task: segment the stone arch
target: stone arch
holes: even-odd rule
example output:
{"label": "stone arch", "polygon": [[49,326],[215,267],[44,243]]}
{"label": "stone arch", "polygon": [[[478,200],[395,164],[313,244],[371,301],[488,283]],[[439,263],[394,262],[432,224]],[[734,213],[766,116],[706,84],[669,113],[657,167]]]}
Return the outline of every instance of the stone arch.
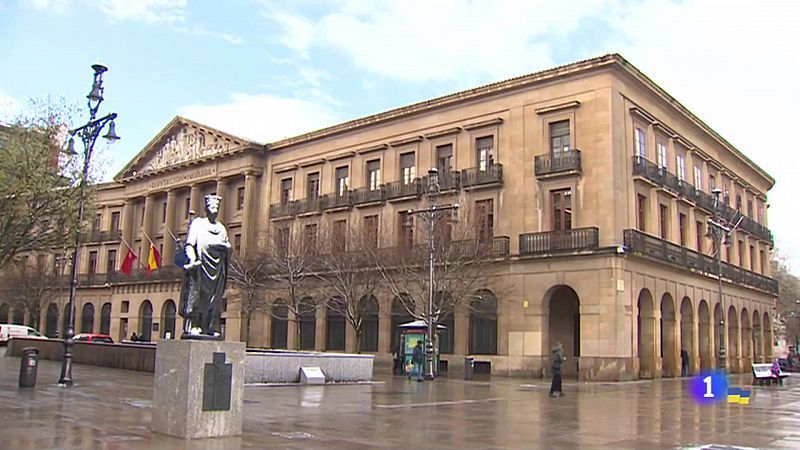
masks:
{"label": "stone arch", "polygon": [[95,309],[93,303],[87,303],[83,305],[81,313],[81,320],[80,333],[94,333],[94,313]]}
{"label": "stone arch", "polygon": [[102,305],[101,309],[100,320],[100,327],[99,331],[101,335],[102,334],[110,335],[111,322],[112,306],[111,302],[107,302]]}
{"label": "stone arch", "polygon": [[[543,354],[548,356],[553,348],[559,341],[563,346],[564,352],[567,359],[562,368],[563,375],[570,376],[577,376],[579,369],[578,361],[581,354],[580,319],[580,300],[576,291],[568,285],[556,285],[547,290],[543,301],[548,313],[548,331]],[[548,364],[549,358],[545,358],[544,364]]]}
{"label": "stone arch", "polygon": [[690,375],[694,374],[694,366],[692,362],[695,361],[698,355],[695,354],[694,337],[694,313],[691,300],[687,297],[684,297],[681,302],[680,309],[681,318],[680,321],[680,346],[681,350],[687,352],[689,361],[688,374]]}
{"label": "stone arch", "polygon": [[497,355],[497,300],[495,294],[489,290],[483,289],[476,292],[474,297],[470,303],[469,326],[469,353],[474,354]]}
{"label": "stone arch", "polygon": [[[64,306],[64,309],[61,322],[61,337],[66,336],[67,332],[67,328],[69,327],[70,318],[69,313],[69,304]],[[74,321],[75,315],[75,309],[73,306],[72,315]]]}
{"label": "stone arch", "polygon": [[700,362],[700,366],[702,370],[710,370],[713,366],[713,352],[711,336],[713,335],[709,303],[704,299],[699,302],[698,309],[698,338]]}
{"label": "stone arch", "polygon": [[726,355],[730,372],[735,373],[740,372],[740,356],[739,323],[737,312],[735,306],[731,305],[728,309],[726,321],[727,323],[727,348]]}
{"label": "stone arch", "polygon": [[346,347],[346,319],[341,310],[332,308],[329,306],[326,310],[326,332],[325,349],[333,351],[344,351]]}
{"label": "stone arch", "polygon": [[51,338],[54,338],[58,336],[58,306],[54,303],[50,303],[47,308],[46,312],[45,325],[45,335]]}
{"label": "stone arch", "polygon": [[400,334],[401,330],[398,326],[415,320],[414,319],[404,304],[404,302],[410,305],[411,299],[406,295],[405,298],[395,297],[391,303],[391,345],[391,351],[394,352],[398,350],[400,343]]}
{"label": "stone arch", "polygon": [[21,325],[25,325],[25,306],[21,303],[17,303],[13,310],[12,315],[12,324]]}
{"label": "stone arch", "polygon": [[298,306],[297,317],[297,330],[299,339],[297,348],[301,350],[310,350],[312,351],[316,349],[316,328],[317,324],[316,309],[316,305],[312,297],[307,296],[302,298]]}
{"label": "stone arch", "polygon": [[9,323],[10,309],[9,304],[3,303],[1,304],[0,305],[0,323]]}
{"label": "stone arch", "polygon": [[378,348],[379,330],[379,321],[380,307],[377,299],[372,294],[367,298],[362,298],[364,308],[364,312],[361,330],[361,334],[359,338],[359,351],[377,352]]}
{"label": "stone arch", "polygon": [[678,352],[676,338],[677,333],[676,324],[675,303],[670,293],[664,293],[661,298],[660,307],[661,316],[660,319],[660,356],[662,359],[663,375],[667,377],[674,377],[680,375],[680,356]]}
{"label": "stone arch", "polygon": [[438,330],[438,349],[441,354],[451,354],[454,352],[455,340],[455,303],[449,293],[445,293],[440,291],[437,295],[435,302],[442,310],[439,316],[438,324],[446,328]]}
{"label": "stone arch", "polygon": [[285,349],[288,347],[288,307],[285,300],[281,298],[277,298],[271,305],[270,344],[270,348]]}
{"label": "stone arch", "polygon": [[139,311],[139,339],[142,341],[148,342],[152,340],[153,317],[153,308],[152,304],[149,300],[145,300],[140,306]]}
{"label": "stone arch", "polygon": [[656,365],[655,361],[656,355],[655,337],[656,329],[654,304],[652,295],[648,289],[644,288],[639,293],[637,304],[637,344],[639,363],[639,378],[654,378],[656,373]]}
{"label": "stone arch", "polygon": [[756,308],[752,314],[753,340],[753,350],[754,358],[755,362],[763,362],[763,330],[761,324],[761,317],[759,312]]}
{"label": "stone arch", "polygon": [[741,348],[742,368],[742,372],[748,372],[750,365],[754,361],[753,354],[753,330],[751,324],[750,315],[746,307],[742,307],[740,314],[741,334]]}
{"label": "stone arch", "polygon": [[167,299],[162,306],[161,311],[161,337],[163,338],[176,339],[176,305],[173,299]]}
{"label": "stone arch", "polygon": [[762,342],[763,344],[763,348],[762,352],[764,361],[767,362],[772,361],[773,355],[772,349],[774,344],[773,339],[774,339],[771,318],[768,312],[764,312],[762,318],[762,329],[763,337]]}

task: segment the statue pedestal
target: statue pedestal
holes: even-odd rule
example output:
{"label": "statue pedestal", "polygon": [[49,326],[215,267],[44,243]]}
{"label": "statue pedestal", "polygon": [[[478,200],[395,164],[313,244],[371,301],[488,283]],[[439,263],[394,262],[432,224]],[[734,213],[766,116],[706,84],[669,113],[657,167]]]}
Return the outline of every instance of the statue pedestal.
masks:
{"label": "statue pedestal", "polygon": [[241,435],[242,429],[245,343],[237,342],[187,340],[161,340],[157,344],[154,380],[154,396],[152,414],[151,431],[185,439],[211,438]]}

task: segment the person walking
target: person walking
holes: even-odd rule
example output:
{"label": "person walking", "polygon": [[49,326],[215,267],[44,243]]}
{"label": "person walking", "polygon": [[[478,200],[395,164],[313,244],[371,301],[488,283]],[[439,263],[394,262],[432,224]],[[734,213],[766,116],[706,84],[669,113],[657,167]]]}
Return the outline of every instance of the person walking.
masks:
{"label": "person walking", "polygon": [[421,341],[418,340],[413,350],[412,357],[412,369],[408,376],[409,381],[412,375],[416,373],[418,383],[423,381],[422,366],[424,358],[423,350],[421,346]]}
{"label": "person walking", "polygon": [[561,342],[557,342],[553,348],[551,353],[550,370],[553,377],[551,385],[550,394],[549,392],[550,397],[557,397],[555,396],[563,397],[564,395],[562,388],[562,380],[561,373],[562,365],[566,358],[563,353],[563,346]]}
{"label": "person walking", "polygon": [[689,356],[688,352],[684,349],[682,347],[681,352],[681,376],[686,378],[689,374]]}

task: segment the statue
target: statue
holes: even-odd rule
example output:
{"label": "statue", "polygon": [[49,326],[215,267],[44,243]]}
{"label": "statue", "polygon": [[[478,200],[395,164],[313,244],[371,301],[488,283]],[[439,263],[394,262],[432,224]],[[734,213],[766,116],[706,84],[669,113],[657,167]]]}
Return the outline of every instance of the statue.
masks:
{"label": "statue", "polygon": [[184,327],[181,339],[200,339],[219,340],[223,339],[220,333],[220,319],[223,297],[226,285],[231,248],[225,226],[216,220],[219,212],[220,196],[208,194],[205,198],[206,217],[196,217],[191,221],[184,249],[187,263],[183,265],[184,274],[180,297],[180,314],[184,319]]}

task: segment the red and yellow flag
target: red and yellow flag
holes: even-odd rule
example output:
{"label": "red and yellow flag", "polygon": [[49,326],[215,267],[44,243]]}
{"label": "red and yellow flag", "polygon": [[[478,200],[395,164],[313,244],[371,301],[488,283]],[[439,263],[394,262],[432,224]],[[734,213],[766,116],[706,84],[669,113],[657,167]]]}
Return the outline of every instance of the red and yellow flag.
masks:
{"label": "red and yellow flag", "polygon": [[132,272],[134,261],[138,258],[132,250],[133,249],[128,248],[128,251],[124,260],[121,266],[121,272],[125,274],[126,276],[130,277]]}
{"label": "red and yellow flag", "polygon": [[151,242],[150,250],[148,258],[148,262],[146,268],[148,274],[159,267],[160,267],[161,263],[161,257],[159,251],[155,247],[153,243]]}

